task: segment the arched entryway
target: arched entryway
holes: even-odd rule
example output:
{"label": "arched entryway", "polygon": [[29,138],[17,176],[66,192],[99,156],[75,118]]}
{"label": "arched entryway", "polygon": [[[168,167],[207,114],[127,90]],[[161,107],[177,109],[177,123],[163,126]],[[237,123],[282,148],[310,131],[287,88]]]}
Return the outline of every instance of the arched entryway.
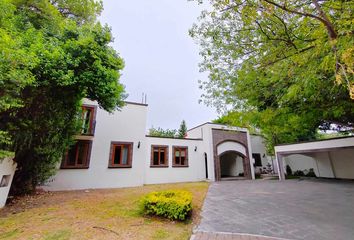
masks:
{"label": "arched entryway", "polygon": [[244,162],[244,158],[239,152],[235,151],[228,151],[223,153],[219,156],[220,162],[220,175],[222,180],[225,179],[234,179],[243,178],[244,176],[244,166],[243,168]]}
{"label": "arched entryway", "polygon": [[227,179],[234,179],[243,178],[250,179],[252,178],[250,169],[249,164],[248,151],[246,146],[236,141],[231,141],[227,140],[217,145],[216,150],[217,155],[216,156],[216,168],[215,175],[217,181]]}

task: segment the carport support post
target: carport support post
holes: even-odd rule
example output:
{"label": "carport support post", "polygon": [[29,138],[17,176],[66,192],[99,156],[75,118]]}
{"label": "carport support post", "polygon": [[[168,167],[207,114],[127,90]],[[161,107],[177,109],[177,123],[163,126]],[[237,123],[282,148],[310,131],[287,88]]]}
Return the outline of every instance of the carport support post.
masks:
{"label": "carport support post", "polygon": [[280,153],[276,153],[276,160],[278,171],[279,180],[285,180],[285,176],[283,164],[283,160],[282,157],[283,157]]}

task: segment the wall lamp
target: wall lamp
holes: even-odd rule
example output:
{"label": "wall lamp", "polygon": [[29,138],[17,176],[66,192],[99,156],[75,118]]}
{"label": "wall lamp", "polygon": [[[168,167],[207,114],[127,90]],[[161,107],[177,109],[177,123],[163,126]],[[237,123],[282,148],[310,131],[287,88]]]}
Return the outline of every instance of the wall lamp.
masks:
{"label": "wall lamp", "polygon": [[140,148],[141,142],[139,141],[137,145],[137,148]]}

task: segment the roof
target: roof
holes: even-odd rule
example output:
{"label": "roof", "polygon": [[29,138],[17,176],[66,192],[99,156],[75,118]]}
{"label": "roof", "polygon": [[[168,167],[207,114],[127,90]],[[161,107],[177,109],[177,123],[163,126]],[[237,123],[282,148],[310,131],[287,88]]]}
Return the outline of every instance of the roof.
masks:
{"label": "roof", "polygon": [[159,136],[145,135],[146,137],[157,138],[171,139],[180,140],[204,140],[201,138],[179,138],[171,137],[163,136]]}
{"label": "roof", "polygon": [[136,105],[144,106],[148,106],[148,104],[134,102],[126,101],[124,101],[125,104]]}
{"label": "roof", "polygon": [[245,128],[234,126],[229,125],[225,124],[221,124],[209,122],[206,122],[197,126],[187,130],[187,132],[203,126],[206,125],[212,125],[224,127],[231,128],[232,131],[232,128],[236,128],[241,131],[243,130],[247,131],[247,128]]}
{"label": "roof", "polygon": [[354,135],[350,136],[336,137],[326,139],[310,140],[306,141],[302,141],[294,143],[290,143],[278,144],[274,146],[282,146],[298,144],[309,143],[319,142],[326,141],[331,141],[341,139],[354,138]]}
{"label": "roof", "polygon": [[323,151],[328,151],[334,149],[350,148],[354,148],[354,136],[350,136],[346,137],[343,137],[328,139],[319,140],[315,141],[301,142],[292,144],[288,144],[280,145],[275,146],[275,152],[278,153],[284,153],[282,154],[291,153],[305,153]]}

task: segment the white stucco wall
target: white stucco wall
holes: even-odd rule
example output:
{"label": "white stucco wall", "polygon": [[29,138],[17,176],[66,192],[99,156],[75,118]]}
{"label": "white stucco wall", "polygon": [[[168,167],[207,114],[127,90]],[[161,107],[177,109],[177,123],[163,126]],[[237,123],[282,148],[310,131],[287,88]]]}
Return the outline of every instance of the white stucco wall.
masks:
{"label": "white stucco wall", "polygon": [[[145,147],[146,149],[145,135],[147,107],[143,105],[132,104],[128,104],[120,111],[116,111],[111,114],[97,107],[96,124],[95,133],[92,139],[92,144],[90,164],[88,169],[60,169],[56,175],[45,187],[46,189],[53,190],[88,189],[89,188],[111,188],[124,187],[139,186],[144,183],[144,167],[146,156]],[[111,141],[133,142],[132,168],[108,168],[109,157]],[[90,101],[84,101],[88,104],[96,104]],[[140,148],[137,147],[140,140]]]}
{"label": "white stucco wall", "polygon": [[252,154],[258,153],[261,155],[262,167],[266,167],[268,163],[268,159],[267,157],[266,150],[264,142],[264,140],[261,136],[257,135],[250,135],[251,140]]}
{"label": "white stucco wall", "polygon": [[212,134],[212,128],[211,124],[207,123],[202,125],[201,125],[191,130],[188,130],[187,135],[190,138],[201,138],[202,140],[201,146],[204,151],[207,155],[208,173],[208,179],[212,181],[215,181],[214,155],[213,147]]}
{"label": "white stucco wall", "polygon": [[7,185],[2,187],[0,187],[0,207],[1,209],[5,205],[8,195],[11,185],[12,181],[16,168],[16,163],[13,162],[11,158],[6,158],[4,159],[0,159],[0,180],[1,182],[3,178],[6,178]]}
{"label": "white stucco wall", "polygon": [[[205,173],[204,154],[205,150],[203,142],[200,140],[194,140],[178,139],[168,138],[146,137],[146,151],[147,153],[144,159],[145,163],[145,184],[169,183],[180,182],[187,182],[200,181],[205,180]],[[168,167],[150,167],[151,157],[151,145],[167,145],[169,154],[168,159]],[[188,147],[188,167],[172,167],[173,146],[183,146]],[[198,149],[195,152],[195,147]]]}
{"label": "white stucco wall", "polygon": [[319,174],[318,176],[321,177],[329,178],[333,178],[335,177],[333,171],[328,153],[329,152],[318,152],[314,154],[317,166],[317,170]]}
{"label": "white stucco wall", "polygon": [[246,156],[247,156],[246,149],[244,146],[239,143],[236,142],[226,141],[217,146],[217,154],[220,155],[223,153],[231,150],[240,152],[241,153]]}
{"label": "white stucco wall", "polygon": [[284,166],[289,165],[294,173],[295,171],[299,170],[304,171],[304,170],[308,170],[312,168],[313,168],[316,175],[316,176],[320,176],[316,163],[316,161],[313,155],[293,154],[294,155],[287,156],[283,158],[284,162],[285,162]]}
{"label": "white stucco wall", "polygon": [[244,173],[243,164],[243,158],[237,155],[232,154],[228,154],[228,155],[223,157],[221,160],[221,175],[234,176],[239,176],[240,173]]}
{"label": "white stucco wall", "polygon": [[337,178],[350,179],[354,179],[354,148],[348,148],[346,149],[342,149],[335,151],[331,152],[330,155],[332,159],[334,173]]}

